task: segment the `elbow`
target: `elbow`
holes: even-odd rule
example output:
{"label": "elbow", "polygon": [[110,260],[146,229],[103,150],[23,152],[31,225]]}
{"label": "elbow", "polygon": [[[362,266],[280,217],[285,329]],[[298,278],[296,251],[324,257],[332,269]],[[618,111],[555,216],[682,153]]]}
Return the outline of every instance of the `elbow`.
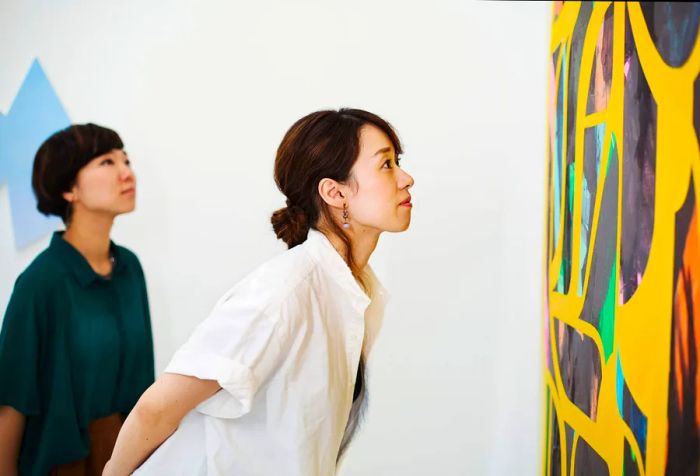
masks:
{"label": "elbow", "polygon": [[137,420],[140,427],[158,431],[159,433],[163,431],[173,431],[177,428],[178,422],[174,420],[168,411],[168,407],[164,401],[158,397],[158,395],[151,388],[144,393],[137,403],[132,411],[130,416]]}

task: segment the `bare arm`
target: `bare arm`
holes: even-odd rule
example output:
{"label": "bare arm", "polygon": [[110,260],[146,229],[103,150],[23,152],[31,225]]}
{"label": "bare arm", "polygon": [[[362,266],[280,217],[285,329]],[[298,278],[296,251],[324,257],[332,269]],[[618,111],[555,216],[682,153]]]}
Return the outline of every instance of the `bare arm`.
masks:
{"label": "bare arm", "polygon": [[202,380],[195,377],[165,373],[143,394],[127,418],[119,434],[110,460],[104,470],[103,476],[117,476],[130,474],[159,446],[174,432],[185,415],[197,405],[221,389],[217,381],[211,380]]}
{"label": "bare arm", "polygon": [[18,474],[18,461],[21,443],[24,432],[26,420],[25,415],[9,406],[0,406],[0,474],[13,476]]}

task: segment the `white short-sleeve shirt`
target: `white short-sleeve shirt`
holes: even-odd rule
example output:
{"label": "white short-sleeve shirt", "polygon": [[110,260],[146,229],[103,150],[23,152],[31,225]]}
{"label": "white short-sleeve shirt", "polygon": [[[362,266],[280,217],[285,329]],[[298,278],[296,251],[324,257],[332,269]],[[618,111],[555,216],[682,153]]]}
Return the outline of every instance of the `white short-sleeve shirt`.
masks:
{"label": "white short-sleeve shirt", "polygon": [[175,354],[165,371],[219,381],[222,389],[186,415],[178,428],[134,474],[141,475],[329,476],[336,473],[336,461],[351,407],[360,354],[367,358],[380,327],[388,294],[369,267],[365,270],[369,280],[371,299],[359,286],[345,262],[322,233],[311,229],[306,241],[260,266],[225,294],[189,339]]}

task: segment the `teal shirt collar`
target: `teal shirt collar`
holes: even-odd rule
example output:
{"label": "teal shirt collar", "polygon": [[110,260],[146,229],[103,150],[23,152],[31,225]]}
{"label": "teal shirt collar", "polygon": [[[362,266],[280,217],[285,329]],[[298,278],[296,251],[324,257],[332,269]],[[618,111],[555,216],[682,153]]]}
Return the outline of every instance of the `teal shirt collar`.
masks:
{"label": "teal shirt collar", "polygon": [[[53,234],[49,247],[50,250],[58,256],[61,260],[73,273],[76,277],[80,285],[84,287],[89,285],[94,281],[99,280],[103,281],[107,279],[95,272],[82,254],[63,238],[63,231],[58,231]],[[123,269],[124,265],[123,261],[120,256],[119,248],[110,239],[110,252],[114,259],[114,264],[112,272],[112,277]]]}

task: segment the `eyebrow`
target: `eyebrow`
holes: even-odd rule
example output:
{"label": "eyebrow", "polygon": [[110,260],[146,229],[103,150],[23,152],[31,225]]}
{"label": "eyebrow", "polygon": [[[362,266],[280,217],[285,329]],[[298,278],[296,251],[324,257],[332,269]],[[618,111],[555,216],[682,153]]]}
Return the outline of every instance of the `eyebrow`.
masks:
{"label": "eyebrow", "polygon": [[374,157],[380,154],[382,154],[387,153],[391,151],[391,147],[389,146],[383,148],[378,150],[372,157]]}

